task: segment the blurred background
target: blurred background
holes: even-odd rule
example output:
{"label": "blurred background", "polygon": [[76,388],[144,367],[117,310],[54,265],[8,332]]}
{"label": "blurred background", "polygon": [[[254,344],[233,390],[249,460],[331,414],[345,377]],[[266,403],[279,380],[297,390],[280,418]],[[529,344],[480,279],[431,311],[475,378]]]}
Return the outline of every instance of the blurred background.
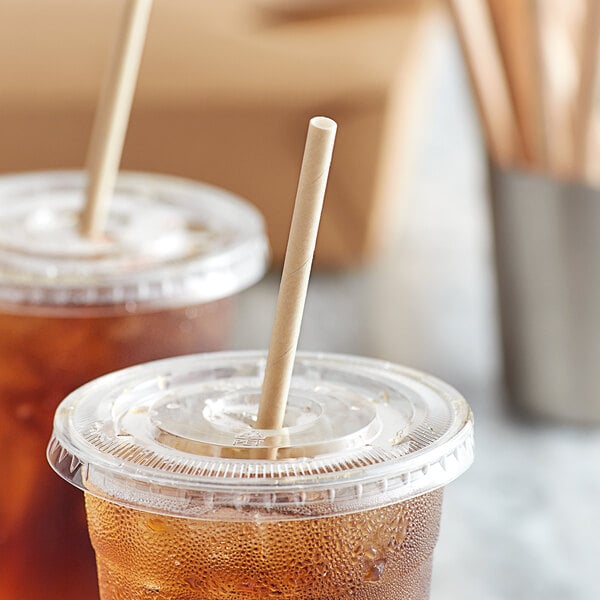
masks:
{"label": "blurred background", "polygon": [[[329,1],[227,0],[219,3],[188,0],[155,0],[124,156],[122,168],[175,174],[219,185],[252,201],[266,216],[274,257],[274,271],[258,285],[242,294],[230,346],[240,348],[267,347],[308,117],[322,113],[339,121],[339,131],[300,344],[301,349],[368,355],[406,364],[435,374],[458,388],[472,405],[476,417],[477,459],[471,470],[447,489],[441,536],[435,557],[432,594],[433,600],[592,600],[600,597],[597,563],[600,555],[600,433],[592,424],[600,420],[593,361],[588,360],[586,373],[571,355],[566,375],[554,386],[561,393],[545,410],[543,398],[528,406],[541,380],[555,380],[556,363],[542,360],[534,382],[527,381],[541,345],[554,360],[565,350],[559,338],[543,337],[524,354],[518,332],[528,333],[531,319],[544,332],[560,322],[570,332],[571,304],[559,305],[548,292],[570,286],[574,306],[590,305],[576,320],[587,336],[569,341],[583,355],[600,357],[597,287],[587,289],[585,281],[600,281],[594,246],[590,240],[571,258],[569,240],[580,237],[577,229],[564,236],[557,215],[581,210],[575,202],[565,208],[571,187],[593,196],[579,222],[588,222],[590,239],[600,238],[600,218],[595,205],[593,141],[581,132],[593,131],[598,0],[509,0],[505,2],[410,0]],[[97,97],[120,13],[120,0],[0,0],[0,172],[83,167]],[[529,206],[529,197],[545,202],[542,184],[559,191],[551,233],[541,230],[540,239],[552,242],[556,255],[543,255],[521,275],[507,272],[519,256],[506,259],[499,219],[510,224],[502,206]],[[529,61],[533,32],[520,32],[509,44],[506,32],[523,23],[518,11],[539,4],[533,23],[540,30],[537,61],[518,67],[513,54]],[[543,264],[570,257],[557,282],[537,277]],[[534,312],[521,313],[521,280],[533,283]],[[525,111],[522,91],[529,81],[537,92],[538,111]],[[501,184],[515,172],[532,178],[526,192]],[[538,213],[522,218],[519,212],[511,217],[526,224],[525,239],[544,217]],[[589,267],[582,287],[573,288],[570,276]],[[512,361],[522,367],[506,381],[504,364]],[[539,244],[523,245],[524,264]],[[509,262],[499,281],[495,266]]]}

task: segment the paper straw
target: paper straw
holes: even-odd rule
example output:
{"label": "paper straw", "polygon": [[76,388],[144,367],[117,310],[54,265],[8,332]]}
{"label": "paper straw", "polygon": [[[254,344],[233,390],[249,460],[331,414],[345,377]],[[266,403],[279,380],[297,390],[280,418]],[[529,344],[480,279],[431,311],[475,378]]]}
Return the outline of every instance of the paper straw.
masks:
{"label": "paper straw", "polygon": [[152,0],[127,0],[121,28],[118,36],[113,60],[107,75],[96,114],[87,158],[88,182],[85,207],[81,216],[80,228],[83,235],[92,238],[100,236],[103,230],[121,159],[123,146],[145,40],[150,13],[152,6]]}
{"label": "paper straw", "polygon": [[283,423],[310,274],[318,229],[337,127],[335,122],[325,117],[314,117],[310,121],[284,264],[266,367],[257,421],[257,429],[281,429]]}

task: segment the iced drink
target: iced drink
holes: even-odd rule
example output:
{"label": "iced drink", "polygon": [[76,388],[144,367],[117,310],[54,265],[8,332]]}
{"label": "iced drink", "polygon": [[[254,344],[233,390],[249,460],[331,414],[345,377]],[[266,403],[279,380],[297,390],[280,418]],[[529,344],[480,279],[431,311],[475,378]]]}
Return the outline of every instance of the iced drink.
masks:
{"label": "iced drink", "polygon": [[265,361],[263,353],[216,353],[164,360],[115,373],[91,382],[71,395],[59,407],[48,455],[53,468],[64,478],[85,492],[88,526],[96,556],[102,600],[177,599],[193,600],[275,598],[302,599],[368,599],[423,600],[428,599],[433,551],[437,540],[444,486],[463,472],[472,462],[473,426],[468,405],[456,391],[432,377],[380,361],[325,354],[298,354],[283,430],[256,430],[254,426]]}
{"label": "iced drink", "polygon": [[86,499],[91,539],[97,553],[100,588],[103,600],[136,600],[145,598],[210,600],[260,598],[281,598],[297,600],[333,599],[424,600],[428,598],[432,556],[438,533],[443,491],[437,490],[401,503],[375,509],[316,519],[301,519],[278,522],[238,522],[198,520],[152,514],[118,505],[87,494]]}
{"label": "iced drink", "polygon": [[215,188],[173,178],[141,174],[125,174],[120,178],[104,240],[89,242],[77,234],[77,218],[83,199],[84,176],[80,173],[58,172],[0,177],[0,450],[5,457],[0,468],[1,483],[12,492],[0,498],[0,600],[91,600],[98,597],[94,557],[86,531],[85,516],[79,495],[48,472],[44,453],[56,407],[66,394],[98,375],[157,358],[223,348],[226,339],[233,295],[259,278],[266,267],[267,250],[261,217],[249,205]]}

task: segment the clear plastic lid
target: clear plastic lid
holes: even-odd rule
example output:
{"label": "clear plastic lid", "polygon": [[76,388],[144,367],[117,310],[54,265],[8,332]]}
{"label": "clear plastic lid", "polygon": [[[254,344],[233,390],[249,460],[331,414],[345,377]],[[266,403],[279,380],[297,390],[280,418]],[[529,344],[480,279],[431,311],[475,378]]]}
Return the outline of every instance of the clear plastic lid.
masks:
{"label": "clear plastic lid", "polygon": [[279,519],[338,514],[391,504],[442,487],[462,473],[473,461],[473,428],[471,411],[463,398],[451,387],[432,377],[382,361],[339,355],[301,353],[297,357],[284,428],[276,431],[254,429],[266,355],[258,352],[195,355],[163,360],[119,371],[90,382],[67,397],[57,409],[48,455],[50,463],[60,475],[75,486],[113,502],[153,512],[187,517],[241,520],[255,517]]}
{"label": "clear plastic lid", "polygon": [[268,246],[262,217],[250,204],[218,188],[174,177],[142,173],[120,173],[103,238],[91,241],[78,233],[79,215],[83,207],[86,176],[83,172],[55,171],[0,176],[0,307],[4,310],[60,311],[70,307],[84,308],[126,304],[135,311],[207,302],[231,295],[255,282],[264,274],[268,259]]}

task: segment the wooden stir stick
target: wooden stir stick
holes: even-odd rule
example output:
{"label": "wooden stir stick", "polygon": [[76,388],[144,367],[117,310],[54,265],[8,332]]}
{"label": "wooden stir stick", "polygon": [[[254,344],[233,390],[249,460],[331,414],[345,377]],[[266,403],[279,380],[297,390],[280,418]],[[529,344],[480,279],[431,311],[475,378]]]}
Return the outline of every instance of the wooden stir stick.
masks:
{"label": "wooden stir stick", "polygon": [[523,146],[511,97],[488,6],[483,0],[448,0],[460,39],[483,125],[485,135],[492,157],[500,166],[511,166],[523,158]]}
{"label": "wooden stir stick", "polygon": [[575,176],[585,181],[593,177],[594,163],[590,149],[590,139],[594,132],[594,96],[596,92],[600,29],[600,2],[596,0],[587,0],[580,66],[579,85],[576,111],[575,109],[574,136],[575,145],[574,154]]}
{"label": "wooden stir stick", "polygon": [[498,41],[521,135],[523,140],[523,154],[530,166],[543,168],[546,162],[542,112],[541,89],[541,59],[537,42],[536,7],[534,0],[487,0],[497,34]]}
{"label": "wooden stir stick", "polygon": [[307,290],[322,207],[329,171],[337,126],[335,122],[325,117],[313,117],[310,121],[294,209],[277,302],[273,329],[268,354],[256,427],[260,429],[282,429]]}
{"label": "wooden stir stick", "polygon": [[583,16],[578,2],[564,2],[560,0],[536,0],[537,5],[540,48],[542,59],[543,112],[546,134],[548,167],[553,176],[561,178],[570,178],[574,172],[575,162],[574,158],[575,152],[574,118],[579,78],[579,59],[577,47],[581,34]]}
{"label": "wooden stir stick", "polygon": [[101,236],[118,171],[142,54],[153,0],[127,0],[121,28],[118,36],[113,60],[107,75],[94,122],[87,158],[88,183],[85,206],[81,216],[80,227],[82,235],[92,238]]}

